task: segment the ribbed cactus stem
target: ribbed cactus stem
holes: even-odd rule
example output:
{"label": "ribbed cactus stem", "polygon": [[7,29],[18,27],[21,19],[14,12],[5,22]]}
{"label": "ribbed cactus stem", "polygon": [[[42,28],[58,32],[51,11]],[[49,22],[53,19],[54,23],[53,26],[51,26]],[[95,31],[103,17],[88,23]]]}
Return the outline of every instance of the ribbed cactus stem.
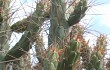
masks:
{"label": "ribbed cactus stem", "polygon": [[48,51],[46,56],[44,60],[43,67],[44,70],[57,70],[58,62],[59,55],[58,54],[58,49],[57,48],[53,48]]}
{"label": "ribbed cactus stem", "polygon": [[63,70],[61,69],[66,70],[72,70],[73,67],[76,63],[80,56],[80,51],[79,53],[78,49],[80,45],[80,43],[75,41],[73,38],[70,42],[70,46],[67,47],[64,52],[60,57],[61,57],[61,59],[58,64],[57,70]]}
{"label": "ribbed cactus stem", "polygon": [[[25,31],[20,40],[19,39],[19,43],[18,41],[15,46],[11,49],[9,50],[4,59],[4,60],[8,60],[6,61],[11,60],[12,60],[20,57],[24,54],[29,51],[30,48],[31,50],[31,43],[35,42],[35,36],[41,26],[44,21],[44,18],[38,18],[40,17],[44,16],[43,15],[41,10],[45,8],[41,7],[44,5],[42,3],[38,3],[38,6],[36,7],[37,11],[35,11],[31,17],[30,19],[29,17],[30,22],[29,20],[29,29],[28,27],[29,31]],[[17,24],[20,24],[20,21],[18,21],[19,23]],[[23,23],[24,22],[25,24],[25,21],[21,22]],[[17,54],[19,55],[16,55]]]}
{"label": "ribbed cactus stem", "polygon": [[77,5],[76,4],[74,10],[70,15],[68,21],[69,26],[71,26],[78,23],[85,15],[85,13],[88,7],[87,6],[87,0],[80,0]]}
{"label": "ribbed cactus stem", "polygon": [[[51,17],[50,22],[49,37],[48,35],[49,40],[48,43],[49,45],[53,43],[53,42],[57,42],[60,46],[61,43],[61,40],[64,38],[66,30],[68,27],[68,26],[65,19],[65,12],[64,14],[65,10],[65,0],[61,0],[57,1],[58,0],[53,0],[51,1],[52,7],[51,8],[51,12],[50,19]],[[60,47],[61,49],[61,46]]]}
{"label": "ribbed cactus stem", "polygon": [[[3,50],[8,50],[9,48],[8,40],[10,39],[10,34],[11,36],[9,25],[9,18],[10,20],[9,16],[9,12],[10,8],[9,10],[10,0],[0,0],[0,51],[3,51],[1,52],[0,53],[0,62],[2,62],[3,59],[5,54],[4,55]],[[0,64],[0,70],[5,70],[3,67],[4,63],[1,63]]]}
{"label": "ribbed cactus stem", "polygon": [[104,60],[103,59],[105,55],[104,52],[105,54],[106,44],[107,46],[106,36],[105,36],[101,34],[97,39],[96,44],[96,46],[95,46],[90,58],[90,62],[87,67],[87,70],[93,69],[100,70],[104,70],[105,69],[104,66]]}

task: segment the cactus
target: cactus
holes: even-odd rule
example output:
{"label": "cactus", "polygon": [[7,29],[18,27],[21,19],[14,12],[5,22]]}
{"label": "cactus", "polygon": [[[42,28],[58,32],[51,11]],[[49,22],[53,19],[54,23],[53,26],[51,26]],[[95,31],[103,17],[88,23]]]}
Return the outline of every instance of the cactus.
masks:
{"label": "cactus", "polygon": [[[9,19],[10,21],[9,15],[10,7],[9,9],[10,1],[11,0],[0,0],[0,52],[1,50],[0,55],[0,62],[2,62],[5,55],[3,51],[4,50],[8,50],[9,48],[8,40],[10,39],[11,31],[10,33],[9,22],[10,24]],[[5,63],[0,63],[0,70],[5,70],[5,66],[6,67]]]}
{"label": "cactus", "polygon": [[[32,48],[32,44],[35,43],[36,45],[35,50],[37,54],[36,55],[38,59],[39,63],[38,62],[39,67],[40,65],[39,70],[83,70],[81,69],[90,70],[105,70],[104,67],[104,63],[105,63],[103,59],[105,56],[104,54],[106,50],[106,38],[102,35],[97,39],[96,46],[95,46],[92,51],[89,45],[88,46],[89,42],[90,41],[86,42],[83,36],[84,32],[84,28],[81,28],[80,25],[77,24],[85,15],[86,10],[88,9],[87,4],[87,0],[79,0],[75,6],[74,10],[70,15],[68,19],[65,18],[68,16],[65,16],[66,7],[65,0],[42,0],[38,2],[40,3],[36,3],[36,10],[29,16],[26,17],[28,18],[25,18],[17,22],[10,27],[12,32],[15,32],[20,33],[24,32],[20,40],[16,44],[13,48],[8,51],[5,56],[2,56],[0,53],[0,61],[8,61],[7,64],[9,65],[9,60],[13,60],[13,64],[17,64],[18,66],[15,66],[19,69],[20,66],[19,65],[24,65],[22,64],[26,62],[22,62],[23,58],[19,61],[14,61],[14,59],[20,58],[23,55],[27,52]],[[40,27],[42,27],[42,23],[45,22],[46,19],[44,18],[49,18],[50,20],[50,25],[48,39],[48,47],[45,51],[44,48],[43,41],[44,40],[40,39]],[[3,3],[1,1],[3,1],[4,0],[0,0],[0,25],[0,30],[5,29],[5,28],[1,27],[2,26],[6,25],[1,23],[4,22],[4,18],[2,13],[1,15],[1,7]],[[106,68],[108,69],[110,68],[109,63],[110,65],[110,61],[108,59],[108,62],[106,64]],[[0,64],[0,69],[3,70],[4,65]],[[72,26],[73,26],[71,31],[69,34],[68,29]],[[3,45],[0,49],[4,48]],[[0,37],[0,40],[4,39]],[[24,69],[26,68],[22,68],[22,70]],[[7,69],[9,69],[8,66]],[[78,0],[74,0],[76,1]],[[4,35],[3,33],[2,35]],[[36,68],[35,70],[37,70]],[[74,25],[75,24],[77,25]]]}
{"label": "cactus", "polygon": [[85,13],[88,7],[87,6],[87,0],[81,0],[77,3],[79,4],[75,6],[74,12],[71,13],[69,17],[68,22],[69,26],[71,26],[78,23],[85,15]]}
{"label": "cactus", "polygon": [[[52,6],[51,9],[50,18],[53,18],[50,20],[51,24],[50,22],[49,34],[49,38],[48,36],[49,41],[48,44],[50,45],[54,42],[58,42],[60,46],[61,43],[61,40],[64,39],[64,38],[66,34],[65,34],[67,30],[66,30],[68,27],[67,23],[65,19],[65,12],[64,14],[65,10],[65,0],[61,1],[63,0],[58,1],[54,0],[51,1]],[[62,46],[58,47],[61,48],[62,48]]]}
{"label": "cactus", "polygon": [[58,62],[58,57],[59,57],[57,48],[52,48],[54,49],[50,49],[48,52],[46,57],[45,57],[43,66],[44,70],[57,70]]}
{"label": "cactus", "polygon": [[90,57],[90,61],[87,67],[87,70],[93,69],[100,70],[104,70],[105,69],[103,65],[104,65],[104,62],[103,57],[106,55],[104,54],[105,52],[107,41],[106,40],[106,36],[105,36],[101,34],[100,37],[97,38],[96,45],[94,48],[94,50],[92,52]]}
{"label": "cactus", "polygon": [[72,70],[72,68],[75,64],[79,58],[80,54],[79,50],[76,50],[80,47],[80,43],[75,41],[73,38],[70,43],[70,46],[67,47],[62,49],[58,49],[57,47],[53,47],[52,49],[49,49],[44,60],[43,66],[44,70],[63,70],[61,69],[66,70],[68,70],[66,69],[71,70]]}
{"label": "cactus", "polygon": [[[34,15],[30,18],[28,19],[30,19],[29,24],[29,28],[28,26],[29,31],[25,31],[23,36],[21,38],[19,42],[8,52],[4,58],[4,60],[8,60],[6,61],[10,60],[14,60],[13,59],[21,57],[22,55],[26,53],[27,50],[28,52],[30,48],[31,49],[30,43],[32,43],[36,40],[35,39],[34,40],[35,36],[39,29],[42,24],[42,23],[44,20],[44,18],[38,18],[41,17],[43,15],[41,11],[42,10],[38,10],[39,8],[42,9],[44,9],[39,6],[41,5],[42,6],[40,2],[36,8],[37,12],[33,13]],[[24,25],[25,21],[18,21],[17,25],[18,24],[18,25],[21,24],[21,26],[23,22]],[[13,25],[13,29],[14,27],[14,26],[18,28],[16,25],[17,24]],[[20,22],[22,22],[22,23],[18,23]],[[36,14],[36,18],[35,16]],[[40,17],[37,17],[38,16]],[[17,54],[19,55],[16,55]]]}
{"label": "cactus", "polygon": [[[47,15],[48,11],[44,11],[44,6],[42,2],[41,2],[36,5],[36,10],[32,13],[34,14],[32,14],[26,18],[22,19],[22,20],[17,22],[11,26],[11,30],[14,32],[21,33],[25,31],[30,31],[32,27],[31,25],[34,24],[39,23],[37,22],[43,23],[39,21],[43,21],[45,20],[43,19],[49,17],[49,15],[48,13]],[[41,26],[41,24],[36,24],[39,26]],[[41,20],[39,20],[39,19],[40,19]]]}
{"label": "cactus", "polygon": [[8,40],[10,38],[10,34],[12,34],[8,31],[6,30],[10,30],[9,25],[9,19],[6,19],[10,16],[8,15],[9,13],[9,9],[10,11],[9,7],[10,1],[9,0],[3,1],[5,0],[0,0],[0,37],[1,35],[0,40],[1,42],[0,43],[1,47],[0,45],[0,50],[7,49],[7,51],[9,47],[7,43],[6,45],[7,38]]}
{"label": "cactus", "polygon": [[62,55],[62,57],[61,57],[59,62],[58,65],[57,70],[61,70],[61,69],[66,70],[69,69],[67,70],[72,70],[72,68],[75,64],[79,58],[80,54],[79,50],[77,49],[80,47],[80,43],[75,41],[73,38],[70,42],[70,46],[67,47]]}
{"label": "cactus", "polygon": [[88,67],[90,60],[90,53],[91,55],[90,50],[89,44],[88,46],[89,40],[87,43],[85,40],[81,35],[81,40],[80,38],[81,42],[81,46],[80,51],[81,55],[79,55],[83,58],[81,58],[82,62],[82,68],[85,69]]}
{"label": "cactus", "polygon": [[108,59],[106,65],[106,69],[109,70],[110,68],[110,59]]}

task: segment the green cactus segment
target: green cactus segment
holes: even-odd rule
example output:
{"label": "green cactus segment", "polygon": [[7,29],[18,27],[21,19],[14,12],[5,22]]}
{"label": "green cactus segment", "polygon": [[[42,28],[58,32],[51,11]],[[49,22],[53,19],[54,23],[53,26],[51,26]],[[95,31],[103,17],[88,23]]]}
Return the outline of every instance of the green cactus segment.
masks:
{"label": "green cactus segment", "polygon": [[3,12],[2,14],[3,8],[3,2],[4,1],[0,0],[0,26],[2,24],[3,20],[3,14],[2,16]]}
{"label": "green cactus segment", "polygon": [[3,18],[4,17],[0,16],[0,26],[2,21],[3,23]]}
{"label": "green cactus segment", "polygon": [[70,50],[73,51],[71,50],[75,51],[77,48],[78,42],[77,42],[73,39],[71,39],[70,44]]}
{"label": "green cactus segment", "polygon": [[62,40],[62,38],[63,40],[66,34],[65,33],[67,32],[67,28],[69,27],[66,21],[65,16],[65,12],[64,14],[65,10],[65,7],[66,9],[65,4],[65,0],[61,0],[57,1],[58,0],[52,0],[51,3],[52,4],[50,16],[51,20],[50,18],[50,26],[49,31],[49,35],[48,39],[49,37],[48,42],[49,40],[48,44],[50,45],[54,42],[57,42],[58,43],[60,47],[58,48],[62,48],[61,44],[60,46]]}
{"label": "green cactus segment", "polygon": [[49,70],[49,66],[51,66],[49,64],[50,62],[46,57],[43,64],[43,68],[46,70]]}
{"label": "green cactus segment", "polygon": [[[32,49],[31,48],[32,43],[36,40],[35,39],[34,40],[35,36],[39,29],[42,24],[43,21],[44,23],[44,18],[38,18],[43,16],[42,15],[42,12],[38,10],[34,13],[39,16],[39,17],[35,18],[37,19],[34,18],[35,15],[30,18],[27,19],[30,19],[29,23],[30,23],[28,28],[29,30],[24,32],[24,36],[23,34],[22,36],[18,43],[10,50],[9,51],[6,55],[4,59],[6,61],[15,59],[20,57],[24,54],[30,50],[28,49]],[[23,22],[21,21],[17,21],[19,22],[18,25],[23,25],[21,23]],[[25,20],[28,20],[26,19],[22,20],[25,22]],[[37,6],[38,8],[36,9],[39,9],[39,6]]]}
{"label": "green cactus segment", "polygon": [[58,65],[58,58],[59,56],[57,51],[55,50],[51,51],[51,50],[47,53],[47,57],[44,61],[44,62],[43,66],[44,70],[56,70]]}
{"label": "green cactus segment", "polygon": [[69,26],[71,26],[77,23],[85,16],[85,12],[87,9],[87,0],[80,0],[78,4],[79,5],[76,5],[74,10],[70,15],[68,21]]}
{"label": "green cactus segment", "polygon": [[[24,54],[29,51],[30,48],[31,50],[31,43],[33,43],[34,39],[33,41],[33,37],[35,34],[36,31],[37,32],[39,28],[39,26],[35,25],[37,26],[33,26],[32,31],[25,31],[24,35],[23,35],[18,43],[10,50],[9,51],[6,55],[4,59],[6,61],[15,59],[20,57]],[[35,32],[34,32],[34,31],[35,31]]]}
{"label": "green cactus segment", "polygon": [[0,0],[0,7],[4,6],[3,5],[3,0]]}
{"label": "green cactus segment", "polygon": [[63,26],[59,26],[58,28],[57,26],[55,31],[56,37],[55,35],[56,40],[63,39],[63,38],[65,35]]}
{"label": "green cactus segment", "polygon": [[29,24],[30,23],[26,21],[28,21],[26,17],[25,19],[24,19],[20,21],[19,21],[11,26],[11,30],[15,32],[22,32],[26,30]]}
{"label": "green cactus segment", "polygon": [[[5,67],[4,63],[0,63],[0,70],[5,70],[3,68]],[[0,62],[4,61],[3,60],[4,55],[3,57],[3,55],[5,54],[1,53],[0,54]]]}
{"label": "green cactus segment", "polygon": [[[10,39],[10,34],[11,34],[9,30],[10,30],[9,26],[9,22],[10,16],[9,18],[9,13],[10,7],[9,9],[10,5],[9,7],[10,3],[10,0],[0,0],[0,70],[6,70],[5,67],[6,69],[5,63],[3,61],[5,55],[4,50],[8,50],[9,48],[8,40]],[[7,32],[7,30],[8,30],[8,31]]]}
{"label": "green cactus segment", "polygon": [[92,69],[97,70],[106,70],[103,68],[105,63],[104,62],[103,57],[105,56],[106,44],[107,46],[106,36],[105,36],[101,34],[97,39],[96,43],[96,47],[95,45],[93,52],[91,53],[89,65],[87,66],[87,70],[94,70]]}
{"label": "green cactus segment", "polygon": [[100,54],[96,53],[92,53],[94,54],[91,54],[90,60],[91,59],[88,65],[87,70],[103,70],[101,65],[101,61]]}
{"label": "green cactus segment", "polygon": [[[30,31],[31,28],[34,28],[30,26],[33,24],[36,24],[37,23],[42,21],[40,20],[44,21],[44,19],[47,15],[44,14],[48,13],[43,11],[44,10],[44,6],[41,2],[36,5],[36,9],[33,13],[33,14],[22,20],[17,22],[11,26],[11,30],[18,33],[21,33],[25,31]],[[41,25],[40,23],[39,25]]]}
{"label": "green cactus segment", "polygon": [[58,64],[57,70],[63,70],[61,69],[66,70],[72,70],[73,65],[74,65],[79,58],[80,56],[80,52],[76,49],[78,49],[80,43],[77,42],[73,39],[71,39],[70,44],[70,46],[69,46],[65,49],[64,54],[63,53],[60,61]]}
{"label": "green cactus segment", "polygon": [[25,33],[21,38],[19,42],[8,52],[4,59],[5,61],[9,60],[13,60],[13,59],[21,57],[21,56],[31,48],[30,43],[30,39],[29,38],[31,37],[31,33],[29,32],[25,32]]}
{"label": "green cactus segment", "polygon": [[[58,65],[57,70],[66,70],[65,65],[66,67],[67,62],[65,58],[63,60],[58,63]],[[68,68],[68,70],[69,70],[69,69]]]}

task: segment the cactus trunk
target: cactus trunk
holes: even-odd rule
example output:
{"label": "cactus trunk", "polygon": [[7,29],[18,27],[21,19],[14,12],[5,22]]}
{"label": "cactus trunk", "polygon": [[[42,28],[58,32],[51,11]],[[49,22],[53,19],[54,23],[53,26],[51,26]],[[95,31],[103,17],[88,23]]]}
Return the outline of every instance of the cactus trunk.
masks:
{"label": "cactus trunk", "polygon": [[[9,49],[9,45],[8,42],[10,38],[11,32],[10,33],[9,22],[10,18],[9,17],[9,12],[10,8],[9,10],[10,0],[0,0],[0,51],[7,50]],[[0,62],[2,62],[3,59],[5,54],[2,52],[0,52]],[[0,70],[5,70],[4,67],[4,63],[1,63],[0,64]]]}
{"label": "cactus trunk", "polygon": [[[50,45],[55,42],[59,43],[59,46],[61,44],[61,40],[64,39],[64,38],[66,34],[66,30],[68,27],[67,23],[65,19],[65,11],[66,7],[65,4],[65,0],[58,0],[60,1],[55,0],[51,0],[51,5],[52,3],[50,18],[51,16],[50,22],[50,26],[48,40],[49,38],[48,44]],[[59,48],[61,48],[60,46]]]}

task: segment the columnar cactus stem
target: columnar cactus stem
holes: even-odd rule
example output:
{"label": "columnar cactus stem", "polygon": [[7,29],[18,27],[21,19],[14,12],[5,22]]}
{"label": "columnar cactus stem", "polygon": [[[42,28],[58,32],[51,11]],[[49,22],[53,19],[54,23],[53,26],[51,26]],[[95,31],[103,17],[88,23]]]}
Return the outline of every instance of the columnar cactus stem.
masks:
{"label": "columnar cactus stem", "polygon": [[90,62],[87,67],[87,70],[93,69],[100,70],[105,70],[104,67],[104,59],[103,59],[105,55],[105,51],[107,43],[106,38],[107,37],[101,34],[100,37],[97,38],[96,46],[95,46],[90,58]]}
{"label": "columnar cactus stem", "polygon": [[[58,0],[52,0],[51,3],[52,4],[51,11],[50,24],[49,34],[48,39],[49,37],[49,43],[48,41],[49,45],[53,43],[51,42],[55,42],[55,41],[60,44],[61,44],[61,40],[64,38],[66,29],[68,28],[68,26],[65,19],[65,0],[61,0],[57,1]],[[61,48],[61,47],[60,46],[60,48]]]}
{"label": "columnar cactus stem", "polygon": [[[9,48],[8,40],[10,39],[10,33],[11,35],[10,31],[9,24],[9,18],[10,20],[9,16],[9,12],[10,8],[9,10],[10,0],[0,0],[0,51],[6,50],[10,49]],[[2,61],[5,54],[2,52],[0,52],[0,62]],[[0,64],[0,70],[5,70],[3,67],[3,65],[5,64],[1,63]]]}
{"label": "columnar cactus stem", "polygon": [[69,26],[71,26],[78,23],[85,15],[85,13],[88,7],[87,6],[87,0],[80,0],[77,5],[76,4],[74,10],[70,15],[68,21]]}
{"label": "columnar cactus stem", "polygon": [[9,24],[9,8],[10,0],[0,0],[0,32],[1,30],[0,34],[1,38],[0,36],[0,50],[3,50],[3,48],[7,48],[8,50],[9,47],[7,43],[7,41],[10,37],[10,36],[9,32],[10,34],[9,29],[10,31]]}
{"label": "columnar cactus stem", "polygon": [[[32,15],[29,19],[28,17],[29,20],[24,20],[26,21],[22,20],[17,24],[24,23],[25,25],[25,22],[29,22],[26,24],[30,24],[29,25],[28,29],[30,30],[24,32],[24,34],[21,38],[19,42],[10,50],[9,51],[6,55],[4,59],[6,61],[15,59],[20,57],[28,51],[29,51],[30,48],[31,50],[31,45],[32,47],[31,43],[35,42],[35,36],[41,26],[44,21],[44,17],[42,17],[43,15],[41,9],[45,9],[43,8],[43,4],[41,3],[39,3],[36,8],[36,10]],[[17,54],[19,55],[16,55]]]}

